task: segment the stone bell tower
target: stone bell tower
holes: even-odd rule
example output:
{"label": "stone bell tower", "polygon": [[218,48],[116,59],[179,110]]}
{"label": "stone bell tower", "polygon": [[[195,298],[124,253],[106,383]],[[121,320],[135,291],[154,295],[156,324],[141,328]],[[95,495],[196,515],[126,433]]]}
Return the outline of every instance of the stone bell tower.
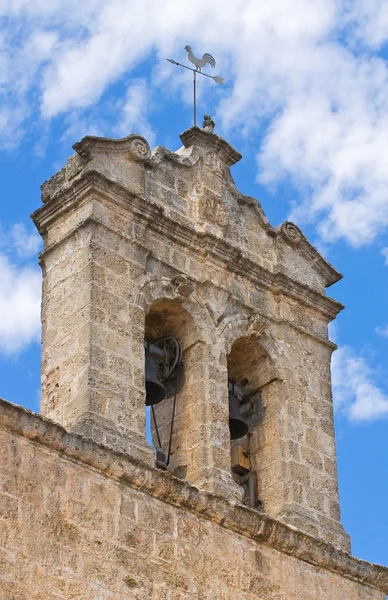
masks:
{"label": "stone bell tower", "polygon": [[[286,222],[276,229],[270,225],[257,201],[238,192],[229,170],[242,156],[217,134],[194,127],[180,135],[184,146],[174,153],[160,146],[151,151],[145,139],[135,134],[120,140],[88,136],[74,145],[75,152],[64,168],[42,187],[43,206],[32,215],[45,244],[40,260],[43,272],[42,339],[42,414],[63,425],[66,429],[155,466],[155,452],[146,439],[144,340],[175,335],[183,347],[184,382],[177,395],[169,472],[197,488],[238,503],[243,502],[241,482],[232,468],[235,455],[247,458],[246,471],[254,473],[254,490],[264,514],[348,551],[350,540],[340,524],[330,371],[331,353],[336,346],[328,340],[328,325],[343,307],[324,292],[342,276],[322,257],[293,223]],[[228,380],[240,385],[249,408],[249,434],[241,441],[230,441]],[[154,408],[160,426],[160,443],[166,451],[173,398],[167,398]]]}

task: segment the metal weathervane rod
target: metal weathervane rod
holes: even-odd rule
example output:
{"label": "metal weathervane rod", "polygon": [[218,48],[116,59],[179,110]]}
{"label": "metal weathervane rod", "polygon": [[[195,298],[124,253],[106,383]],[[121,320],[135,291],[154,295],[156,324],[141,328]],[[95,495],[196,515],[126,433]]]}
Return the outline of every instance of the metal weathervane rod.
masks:
{"label": "metal weathervane rod", "polygon": [[196,87],[197,83],[196,79],[197,73],[209,78],[213,79],[216,83],[220,84],[224,84],[225,79],[221,77],[217,76],[213,76],[206,73],[203,73],[201,69],[208,63],[212,68],[215,68],[216,62],[213,56],[207,53],[203,54],[202,59],[196,58],[193,54],[190,46],[186,45],[184,49],[188,52],[188,58],[191,63],[195,65],[195,69],[192,68],[186,65],[184,65],[171,59],[165,59],[176,66],[180,66],[193,72],[193,81],[194,103],[194,126],[196,126]]}

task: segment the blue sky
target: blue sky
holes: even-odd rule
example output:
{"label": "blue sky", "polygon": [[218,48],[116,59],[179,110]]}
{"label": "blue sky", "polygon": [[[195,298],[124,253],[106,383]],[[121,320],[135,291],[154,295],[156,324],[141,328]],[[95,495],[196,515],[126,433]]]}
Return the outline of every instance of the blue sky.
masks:
{"label": "blue sky", "polygon": [[197,0],[187,6],[177,0],[83,0],[35,0],[0,0],[0,174],[2,185],[0,215],[0,396],[38,411],[39,405],[40,272],[36,259],[41,243],[28,217],[40,204],[39,186],[64,164],[73,144],[87,134],[121,137],[135,132],[145,135],[151,144],[178,149],[180,132],[192,125],[192,89],[190,73],[171,65],[164,58],[187,62],[184,46],[190,43],[196,56],[208,51],[218,60],[215,73],[227,78],[225,87],[201,77],[198,86],[199,116],[209,112],[217,123],[216,132],[228,139],[244,156],[232,171],[239,190],[257,198],[274,226],[287,219],[294,220],[331,263],[344,274],[344,279],[327,292],[346,306],[330,331],[339,347],[332,360],[341,500],[344,527],[352,535],[354,555],[388,565],[388,447],[388,235],[388,3],[378,0],[276,0],[260,5],[255,1]]}

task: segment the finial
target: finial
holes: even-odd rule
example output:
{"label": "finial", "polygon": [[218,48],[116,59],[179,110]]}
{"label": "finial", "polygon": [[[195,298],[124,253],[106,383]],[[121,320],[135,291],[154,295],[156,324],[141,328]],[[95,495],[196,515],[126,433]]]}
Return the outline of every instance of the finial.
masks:
{"label": "finial", "polygon": [[203,127],[204,131],[209,132],[213,132],[215,127],[215,123],[209,115],[204,115]]}

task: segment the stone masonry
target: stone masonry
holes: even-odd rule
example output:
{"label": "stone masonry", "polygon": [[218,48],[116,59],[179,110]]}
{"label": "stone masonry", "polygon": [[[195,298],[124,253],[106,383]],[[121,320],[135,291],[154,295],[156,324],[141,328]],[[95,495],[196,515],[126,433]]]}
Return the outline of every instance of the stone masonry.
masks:
{"label": "stone masonry", "polygon": [[[227,378],[229,369],[238,380],[248,376],[252,385],[261,388],[262,418],[252,433],[251,458],[258,475],[259,494],[266,513],[348,550],[350,544],[339,522],[337,480],[330,377],[330,359],[334,345],[328,340],[327,325],[343,306],[325,296],[325,288],[341,277],[313,248],[294,224],[286,222],[278,230],[270,226],[257,201],[236,191],[229,168],[242,157],[228,143],[216,135],[194,127],[182,134],[183,148],[175,153],[159,147],[151,153],[145,139],[134,135],[119,141],[88,137],[75,145],[76,152],[65,167],[41,188],[44,205],[32,216],[45,242],[41,262],[43,272],[42,337],[42,413],[69,429],[153,464],[155,456],[145,438],[144,381],[144,340],[147,333],[174,334],[183,342],[186,383],[178,398],[172,471],[183,473],[187,481],[203,489],[237,499],[241,492],[231,477]],[[167,400],[155,412],[169,412],[170,404]]]}
{"label": "stone masonry", "polygon": [[[184,146],[175,153],[159,146],[151,151],[145,139],[135,134],[121,140],[87,137],[73,146],[76,152],[42,190],[43,206],[32,215],[45,244],[40,260],[43,273],[42,324],[42,417],[1,401],[0,412],[4,471],[0,539],[5,548],[0,600],[336,600],[383,600],[388,590],[388,570],[351,558],[349,537],[340,524],[330,372],[331,353],[336,347],[328,338],[328,325],[343,307],[324,292],[342,276],[316,251],[293,223],[286,222],[276,229],[269,224],[257,200],[239,193],[229,170],[242,156],[214,132],[193,127],[180,135]],[[155,450],[146,439],[144,340],[173,335],[183,346],[184,384],[177,395],[171,458],[167,471],[156,468]],[[228,379],[245,382],[257,402],[248,437],[230,443]],[[250,466],[259,503],[253,508],[247,507],[241,481],[231,470],[231,455],[237,448]],[[173,398],[154,406],[164,452],[168,447]]]}
{"label": "stone masonry", "polygon": [[7,402],[0,400],[0,467],[2,486],[0,499],[0,600],[384,600],[388,590],[388,569],[355,559],[343,551],[254,510],[200,490],[165,471],[160,471],[126,454],[118,453],[83,437],[66,432],[61,426]]}

